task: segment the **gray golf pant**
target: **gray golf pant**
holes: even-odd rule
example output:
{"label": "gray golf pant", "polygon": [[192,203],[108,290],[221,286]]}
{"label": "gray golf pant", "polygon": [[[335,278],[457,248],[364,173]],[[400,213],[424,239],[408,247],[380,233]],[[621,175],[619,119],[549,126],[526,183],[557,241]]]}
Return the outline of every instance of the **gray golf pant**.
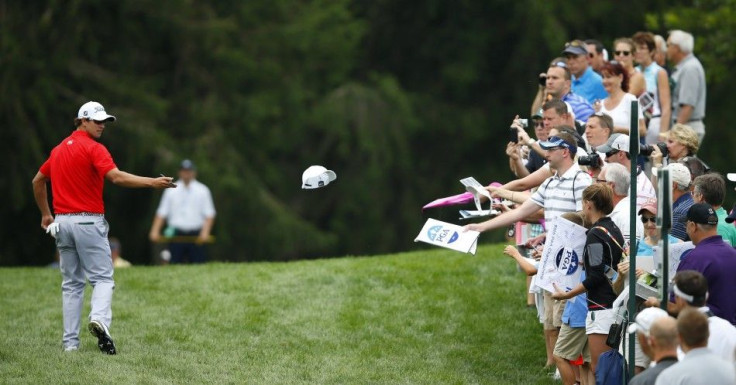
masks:
{"label": "gray golf pant", "polygon": [[63,327],[63,347],[79,346],[79,335],[86,280],[92,285],[91,310],[88,320],[97,320],[109,327],[112,319],[111,304],[114,286],[113,273],[113,267],[108,237],[109,225],[103,216],[65,215],[57,215],[55,221],[61,225],[56,238],[56,243],[60,256],[60,268],[62,275]]}

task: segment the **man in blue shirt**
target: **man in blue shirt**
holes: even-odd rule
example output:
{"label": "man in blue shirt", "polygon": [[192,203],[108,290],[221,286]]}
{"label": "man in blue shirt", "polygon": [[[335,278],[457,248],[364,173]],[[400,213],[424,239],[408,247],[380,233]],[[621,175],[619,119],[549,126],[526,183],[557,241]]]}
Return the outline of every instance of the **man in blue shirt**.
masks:
{"label": "man in blue shirt", "polygon": [[588,52],[585,43],[579,40],[575,40],[565,44],[565,48],[562,53],[567,61],[567,67],[573,76],[571,86],[573,93],[581,96],[586,99],[589,103],[594,104],[596,101],[605,99],[608,95],[603,86],[601,76],[594,71],[589,65],[588,60]]}

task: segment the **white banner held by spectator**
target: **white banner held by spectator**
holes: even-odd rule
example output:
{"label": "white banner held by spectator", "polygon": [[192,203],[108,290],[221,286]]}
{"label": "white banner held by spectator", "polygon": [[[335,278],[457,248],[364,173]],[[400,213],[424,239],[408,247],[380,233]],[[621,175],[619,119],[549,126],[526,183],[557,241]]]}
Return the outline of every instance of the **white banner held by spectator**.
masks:
{"label": "white banner held by spectator", "polygon": [[557,218],[548,232],[539,266],[536,283],[539,287],[550,292],[555,292],[554,283],[563,291],[572,289],[581,282],[583,252],[586,239],[586,229],[562,218]]}
{"label": "white banner held by spectator", "polygon": [[480,233],[476,231],[463,231],[463,227],[429,218],[426,222],[418,235],[415,239],[415,242],[419,241],[475,255],[477,247],[477,240]]}

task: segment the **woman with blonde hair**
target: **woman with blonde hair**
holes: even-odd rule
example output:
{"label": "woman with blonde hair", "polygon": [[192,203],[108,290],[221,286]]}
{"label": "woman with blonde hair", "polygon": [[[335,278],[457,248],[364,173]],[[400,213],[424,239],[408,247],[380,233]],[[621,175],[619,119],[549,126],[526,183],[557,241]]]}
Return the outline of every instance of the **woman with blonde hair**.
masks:
{"label": "woman with blonde hair", "polygon": [[[692,128],[686,125],[678,123],[673,126],[668,132],[666,143],[668,154],[668,163],[676,162],[686,157],[692,157],[696,156],[699,146],[698,135]],[[663,167],[663,154],[657,146],[654,146],[651,156],[653,167]]]}

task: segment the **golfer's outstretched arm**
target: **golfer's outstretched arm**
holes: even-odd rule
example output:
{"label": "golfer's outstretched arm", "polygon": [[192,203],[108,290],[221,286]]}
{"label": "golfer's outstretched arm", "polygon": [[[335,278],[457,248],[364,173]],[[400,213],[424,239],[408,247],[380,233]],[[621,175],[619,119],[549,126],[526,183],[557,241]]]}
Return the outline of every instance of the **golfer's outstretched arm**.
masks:
{"label": "golfer's outstretched arm", "polygon": [[540,207],[530,199],[527,199],[520,207],[502,214],[494,218],[484,222],[475,224],[470,224],[463,227],[467,230],[473,230],[482,232],[498,228],[504,227],[521,220],[535,213]]}
{"label": "golfer's outstretched arm", "polygon": [[143,188],[147,187],[160,189],[163,188],[172,188],[177,186],[173,182],[173,178],[162,176],[156,178],[144,177],[136,175],[114,168],[104,176],[113,183],[120,186],[134,188]]}

